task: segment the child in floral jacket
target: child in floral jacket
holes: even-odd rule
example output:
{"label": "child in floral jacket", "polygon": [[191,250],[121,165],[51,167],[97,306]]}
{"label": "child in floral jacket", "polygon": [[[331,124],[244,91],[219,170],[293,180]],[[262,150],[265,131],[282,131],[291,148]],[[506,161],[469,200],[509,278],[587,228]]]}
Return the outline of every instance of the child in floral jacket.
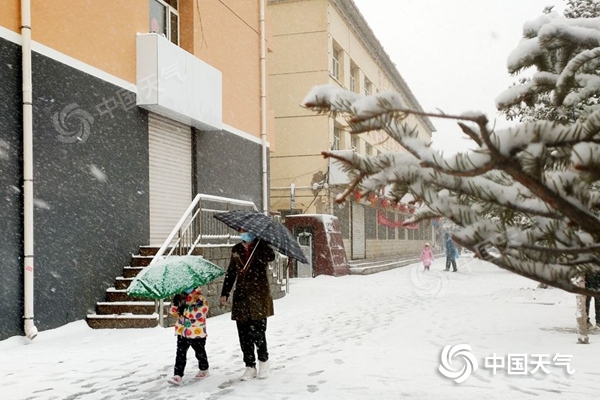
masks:
{"label": "child in floral jacket", "polygon": [[200,370],[196,376],[196,379],[203,379],[209,375],[209,365],[205,347],[207,334],[206,329],[206,320],[209,308],[209,304],[207,300],[201,292],[200,288],[190,288],[184,293],[176,295],[171,303],[170,312],[172,315],[177,316],[177,320],[175,324],[175,334],[177,337],[177,347],[174,371],[174,376],[167,381],[174,385],[180,385],[184,372],[187,360],[187,352],[190,346],[194,349]]}
{"label": "child in floral jacket", "polygon": [[422,251],[420,259],[423,261],[424,269],[425,270],[429,270],[431,265],[434,260],[433,252],[432,251],[430,247],[429,243],[426,243]]}

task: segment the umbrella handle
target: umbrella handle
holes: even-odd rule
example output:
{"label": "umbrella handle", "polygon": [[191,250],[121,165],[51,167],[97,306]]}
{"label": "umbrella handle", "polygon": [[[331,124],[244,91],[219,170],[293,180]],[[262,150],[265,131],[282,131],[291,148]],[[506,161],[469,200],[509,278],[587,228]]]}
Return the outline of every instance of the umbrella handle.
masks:
{"label": "umbrella handle", "polygon": [[243,280],[243,276],[244,277],[246,272],[250,266],[251,262],[252,262],[255,255],[255,253],[261,240],[259,239],[254,247],[250,256],[246,262],[244,266],[240,271],[241,275],[240,280]]}

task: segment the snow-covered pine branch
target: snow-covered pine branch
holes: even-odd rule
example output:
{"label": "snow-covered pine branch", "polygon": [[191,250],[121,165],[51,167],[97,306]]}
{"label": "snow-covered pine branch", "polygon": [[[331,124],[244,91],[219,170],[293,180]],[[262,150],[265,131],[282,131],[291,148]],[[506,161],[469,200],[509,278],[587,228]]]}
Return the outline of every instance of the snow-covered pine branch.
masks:
{"label": "snow-covered pine branch", "polygon": [[[313,87],[302,104],[317,111],[345,117],[350,134],[359,134],[373,128],[382,129],[407,151],[369,156],[347,151],[323,151],[324,156],[333,158],[342,163],[351,180],[347,190],[336,200],[342,202],[357,188],[367,195],[386,188],[393,200],[403,202],[408,198],[419,199],[418,208],[408,223],[443,216],[462,228],[453,235],[457,243],[479,254],[500,267],[541,282],[573,292],[586,293],[572,281],[583,272],[594,270],[599,252],[596,246],[600,241],[600,221],[588,206],[598,199],[597,191],[581,178],[583,168],[593,167],[593,155],[577,145],[597,140],[592,132],[593,122],[565,126],[549,121],[536,121],[497,131],[489,129],[486,117],[475,113],[456,116],[415,111],[404,108],[397,95],[385,93],[369,96],[363,96],[329,85]],[[409,124],[407,115],[418,114],[430,117],[451,118],[461,121],[475,144],[472,151],[448,156],[433,148],[427,140],[419,136],[416,127]],[[499,257],[490,257],[489,247],[500,249]],[[577,149],[578,156],[571,157],[573,147]]]}

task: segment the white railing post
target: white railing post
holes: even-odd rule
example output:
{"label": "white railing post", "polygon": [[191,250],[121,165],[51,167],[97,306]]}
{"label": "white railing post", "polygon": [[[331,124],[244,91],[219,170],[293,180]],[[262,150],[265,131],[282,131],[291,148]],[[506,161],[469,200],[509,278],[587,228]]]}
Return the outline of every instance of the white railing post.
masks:
{"label": "white railing post", "polygon": [[287,264],[286,262],[285,272],[286,276],[286,294],[289,294],[289,259]]}

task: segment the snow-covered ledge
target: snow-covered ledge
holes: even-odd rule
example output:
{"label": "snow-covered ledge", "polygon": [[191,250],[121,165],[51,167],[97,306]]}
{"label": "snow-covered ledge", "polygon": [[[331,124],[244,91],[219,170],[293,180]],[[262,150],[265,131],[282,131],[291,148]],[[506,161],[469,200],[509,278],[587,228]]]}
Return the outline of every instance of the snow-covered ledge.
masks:
{"label": "snow-covered ledge", "polygon": [[162,36],[155,33],[137,34],[137,105],[148,110],[204,130],[220,130],[222,126],[222,73],[218,70],[174,44]]}

